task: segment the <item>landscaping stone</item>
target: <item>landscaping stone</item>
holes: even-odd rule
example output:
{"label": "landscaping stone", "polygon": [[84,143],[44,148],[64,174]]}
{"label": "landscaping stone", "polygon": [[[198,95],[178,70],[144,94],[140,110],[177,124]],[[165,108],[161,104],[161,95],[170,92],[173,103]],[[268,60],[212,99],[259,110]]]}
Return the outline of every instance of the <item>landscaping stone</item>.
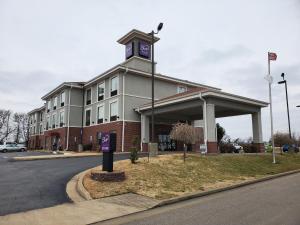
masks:
{"label": "landscaping stone", "polygon": [[126,179],[124,171],[115,171],[111,172],[103,171],[99,169],[95,169],[91,170],[91,177],[93,180],[100,181],[112,181],[117,182],[124,181]]}

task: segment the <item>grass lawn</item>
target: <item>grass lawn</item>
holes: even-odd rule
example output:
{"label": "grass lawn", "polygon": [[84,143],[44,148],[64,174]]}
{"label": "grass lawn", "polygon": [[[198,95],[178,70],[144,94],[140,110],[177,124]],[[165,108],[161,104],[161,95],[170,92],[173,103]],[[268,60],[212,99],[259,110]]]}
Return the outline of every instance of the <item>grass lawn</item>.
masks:
{"label": "grass lawn", "polygon": [[277,173],[300,169],[300,154],[293,154],[277,155],[277,164],[272,164],[272,154],[258,155],[230,155],[202,156],[193,154],[189,154],[185,164],[183,163],[182,154],[174,155],[162,155],[155,158],[151,158],[149,164],[147,158],[139,159],[137,163],[133,164],[128,160],[119,161],[114,163],[114,170],[124,170],[126,175],[126,180],[122,182],[101,182],[92,180],[89,173],[85,177],[83,183],[85,187],[90,193],[93,198],[98,198],[131,192],[147,196],[158,199],[165,199],[200,190],[204,191],[231,185]]}

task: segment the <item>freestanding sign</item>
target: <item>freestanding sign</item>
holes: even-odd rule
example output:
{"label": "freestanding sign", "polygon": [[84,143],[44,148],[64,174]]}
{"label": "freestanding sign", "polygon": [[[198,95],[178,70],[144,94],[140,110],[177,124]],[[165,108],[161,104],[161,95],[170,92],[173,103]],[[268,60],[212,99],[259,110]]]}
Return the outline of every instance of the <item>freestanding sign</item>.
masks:
{"label": "freestanding sign", "polygon": [[103,153],[103,157],[102,170],[105,171],[109,172],[113,172],[113,153],[116,149],[115,150],[116,144],[116,135],[115,133],[111,133],[105,132],[106,133],[102,133],[101,140],[101,149]]}

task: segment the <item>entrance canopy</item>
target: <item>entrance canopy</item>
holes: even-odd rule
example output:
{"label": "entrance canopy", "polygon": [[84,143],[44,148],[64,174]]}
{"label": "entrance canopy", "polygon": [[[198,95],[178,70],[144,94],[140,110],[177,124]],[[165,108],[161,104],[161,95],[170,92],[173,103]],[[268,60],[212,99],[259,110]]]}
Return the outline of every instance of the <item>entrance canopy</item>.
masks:
{"label": "entrance canopy", "polygon": [[[191,91],[174,95],[166,98],[155,101],[154,108],[155,118],[155,122],[168,123],[175,123],[179,121],[188,121],[203,120],[204,128],[204,139],[207,144],[210,142],[216,143],[215,127],[215,118],[219,118],[231,116],[250,114],[252,115],[253,137],[255,143],[262,143],[261,114],[261,107],[268,107],[268,103],[261,101],[240,96],[231,94],[225,92],[212,90],[191,90]],[[149,135],[147,129],[149,121],[149,116],[151,116],[151,103],[136,108],[135,110],[141,114],[142,128],[142,140],[149,141]]]}

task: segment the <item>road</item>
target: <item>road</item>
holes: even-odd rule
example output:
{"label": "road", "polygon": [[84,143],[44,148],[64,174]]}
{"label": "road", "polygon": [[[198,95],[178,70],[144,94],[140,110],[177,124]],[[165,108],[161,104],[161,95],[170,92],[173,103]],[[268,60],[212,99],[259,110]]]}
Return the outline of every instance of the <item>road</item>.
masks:
{"label": "road", "polygon": [[[65,192],[67,182],[76,174],[84,170],[101,164],[103,159],[99,156],[91,157],[75,158],[48,160],[26,161],[10,162],[9,159],[14,156],[29,155],[37,155],[43,153],[0,153],[0,216],[12,213],[53,206],[59,204],[64,203],[69,201]],[[115,155],[115,160],[118,160],[128,158],[128,155]]]}
{"label": "road", "polygon": [[252,185],[199,198],[170,205],[139,213],[97,224],[107,224],[146,225],[156,225],[160,224],[167,225],[233,225],[300,225],[300,173],[291,175]]}

